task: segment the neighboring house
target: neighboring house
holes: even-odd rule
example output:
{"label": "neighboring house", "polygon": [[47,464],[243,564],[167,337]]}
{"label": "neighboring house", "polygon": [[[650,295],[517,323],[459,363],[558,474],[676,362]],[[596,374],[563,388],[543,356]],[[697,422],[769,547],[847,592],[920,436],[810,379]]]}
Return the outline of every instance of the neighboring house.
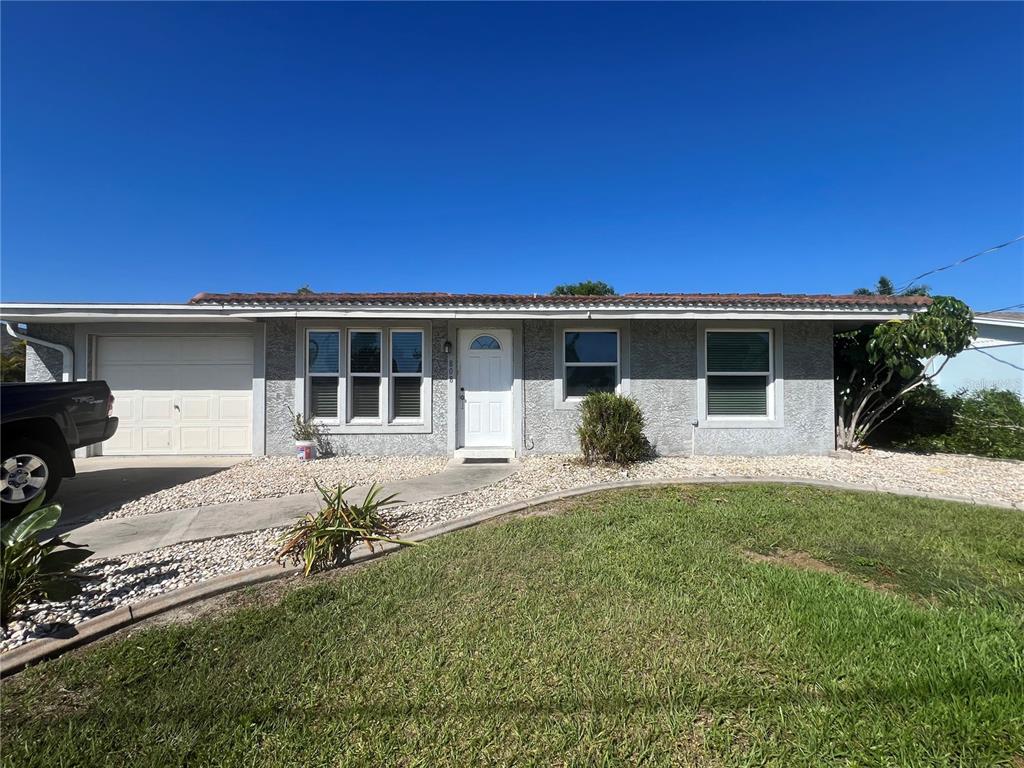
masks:
{"label": "neighboring house", "polygon": [[[949,395],[961,390],[975,390],[993,388],[1014,391],[1024,400],[1024,312],[995,312],[975,316],[974,322],[978,337],[972,342],[971,347],[948,361],[935,380],[936,385]],[[930,370],[935,370],[939,361],[933,360],[930,364]]]}
{"label": "neighboring house", "polygon": [[171,454],[291,454],[290,409],[317,417],[340,452],[360,454],[429,454],[484,457],[576,452],[577,403],[590,390],[614,391],[635,397],[647,418],[647,435],[661,454],[824,454],[834,449],[833,330],[904,317],[928,305],[928,298],[893,296],[631,294],[616,296],[457,295],[441,293],[325,294],[198,294],[185,305],[69,304],[12,304],[0,307],[2,319],[28,324],[21,332],[60,348],[29,344],[27,378],[38,382],[62,377],[107,379],[115,395],[120,426],[115,437],[96,449],[106,455]]}

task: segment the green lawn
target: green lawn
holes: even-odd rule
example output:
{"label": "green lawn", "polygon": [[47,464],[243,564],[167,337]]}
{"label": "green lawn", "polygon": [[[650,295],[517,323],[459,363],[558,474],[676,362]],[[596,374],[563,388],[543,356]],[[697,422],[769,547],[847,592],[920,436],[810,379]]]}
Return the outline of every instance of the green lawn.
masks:
{"label": "green lawn", "polygon": [[[695,487],[606,493],[563,505],[549,515],[513,520],[465,531],[287,594],[280,603],[240,609],[228,616],[139,632],[24,672],[2,685],[3,764],[12,766],[131,765],[739,765],[1024,765],[1024,515],[1016,512],[886,496],[781,486]],[[743,552],[801,551],[836,568],[834,574],[751,560]]]}

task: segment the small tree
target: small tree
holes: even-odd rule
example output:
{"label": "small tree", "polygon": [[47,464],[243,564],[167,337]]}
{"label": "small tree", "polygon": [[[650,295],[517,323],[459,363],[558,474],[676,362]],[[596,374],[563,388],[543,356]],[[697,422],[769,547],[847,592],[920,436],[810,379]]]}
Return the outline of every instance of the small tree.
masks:
{"label": "small tree", "polygon": [[297,288],[295,292],[298,295],[309,295],[314,293],[313,289],[306,283]]}
{"label": "small tree", "polygon": [[[896,289],[891,279],[884,275],[879,277],[874,289],[863,287],[858,288],[853,291],[853,295],[897,295]],[[899,295],[911,296],[916,295],[928,295],[930,291],[929,286],[922,284],[912,284],[900,292]]]}
{"label": "small tree", "polygon": [[602,281],[583,281],[578,283],[557,285],[552,291],[550,295],[557,296],[592,296],[615,295],[615,291],[613,287]]}
{"label": "small tree", "polygon": [[[903,407],[904,395],[936,378],[951,357],[966,349],[976,334],[971,311],[966,304],[952,297],[935,297],[928,308],[906,320],[887,322],[837,334],[835,340],[837,442],[842,448],[857,449],[871,432]],[[928,361],[939,356],[945,358],[935,370],[928,372]]]}

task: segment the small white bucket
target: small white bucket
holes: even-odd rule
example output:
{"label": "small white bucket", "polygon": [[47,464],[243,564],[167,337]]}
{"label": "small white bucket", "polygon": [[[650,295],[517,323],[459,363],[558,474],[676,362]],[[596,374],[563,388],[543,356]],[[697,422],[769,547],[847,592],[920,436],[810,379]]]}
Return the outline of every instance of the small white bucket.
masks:
{"label": "small white bucket", "polygon": [[310,461],[316,459],[316,450],[315,443],[311,441],[295,441],[296,451],[298,460],[303,461]]}

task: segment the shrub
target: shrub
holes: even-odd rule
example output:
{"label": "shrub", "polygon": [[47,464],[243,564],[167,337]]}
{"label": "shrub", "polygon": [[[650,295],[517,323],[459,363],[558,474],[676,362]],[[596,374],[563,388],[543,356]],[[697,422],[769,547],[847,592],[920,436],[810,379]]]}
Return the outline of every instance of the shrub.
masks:
{"label": "shrub", "polygon": [[380,509],[388,505],[400,503],[394,494],[381,498],[383,487],[373,483],[361,504],[353,504],[345,500],[344,495],[356,486],[339,487],[335,490],[315,484],[322,497],[323,505],[319,511],[305,515],[282,537],[276,559],[282,563],[289,557],[294,564],[304,563],[304,575],[308,576],[315,570],[322,570],[349,562],[354,545],[362,541],[373,551],[373,542],[410,543],[393,538],[394,529],[380,514]]}
{"label": "shrub", "polygon": [[21,606],[30,601],[40,599],[63,602],[80,592],[79,577],[70,571],[91,555],[92,551],[66,541],[59,536],[43,541],[39,540],[41,532],[54,527],[61,516],[61,506],[53,504],[42,508],[43,494],[30,501],[23,511],[0,528],[0,624],[5,628]]}
{"label": "shrub", "polygon": [[[971,454],[996,458],[1024,459],[1024,403],[1013,391],[988,389],[949,396],[926,394],[924,399],[909,402],[902,417],[903,430],[899,432],[890,431],[886,435],[888,444],[896,447],[920,451]],[[947,414],[949,419],[944,428],[935,428]]]}
{"label": "shrub", "polygon": [[583,400],[580,407],[581,420],[577,432],[584,460],[588,462],[610,462],[626,464],[649,458],[653,452],[651,446],[643,431],[646,421],[635,399],[611,393],[590,393]]}
{"label": "shrub", "polygon": [[292,436],[295,441],[306,441],[314,443],[318,456],[332,456],[334,452],[328,436],[320,424],[316,423],[313,417],[306,417],[289,408],[292,419]]}

